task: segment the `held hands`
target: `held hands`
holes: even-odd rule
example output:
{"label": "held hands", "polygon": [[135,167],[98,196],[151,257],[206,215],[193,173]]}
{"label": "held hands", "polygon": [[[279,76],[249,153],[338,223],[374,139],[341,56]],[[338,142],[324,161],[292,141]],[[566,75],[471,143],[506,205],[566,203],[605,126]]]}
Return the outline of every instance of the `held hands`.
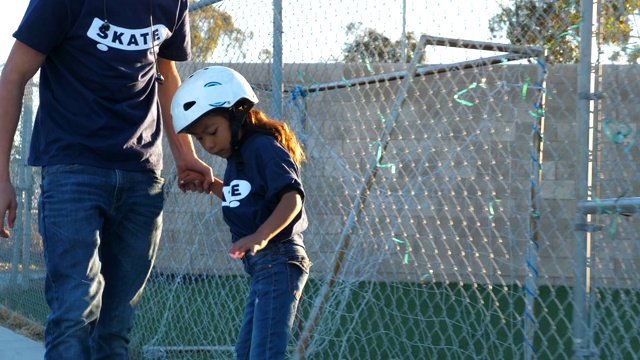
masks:
{"label": "held hands", "polygon": [[[212,170],[210,166],[203,162],[198,158],[194,156],[180,161],[176,161],[178,176],[179,179],[178,186],[182,192],[193,191],[209,193],[211,185],[214,181]],[[180,180],[184,175],[190,173],[198,175],[198,181],[189,182]]]}
{"label": "held hands", "polygon": [[189,191],[193,191],[210,193],[213,182],[208,188],[204,189],[205,177],[201,173],[189,170],[185,170],[179,173],[178,180],[178,185],[180,189],[184,192]]}
{"label": "held hands", "polygon": [[265,239],[255,233],[245,237],[233,243],[228,253],[231,258],[236,259],[242,259],[248,250],[252,256],[256,254],[259,251],[265,248],[269,241]]}
{"label": "held hands", "polygon": [[[214,179],[211,167],[195,156],[191,157],[187,157],[186,159],[176,160],[177,169],[179,181],[178,186],[182,192],[192,191],[202,193],[210,193],[209,189],[213,183]],[[185,176],[189,176],[190,173],[194,180],[192,181],[187,181],[183,179]]]}

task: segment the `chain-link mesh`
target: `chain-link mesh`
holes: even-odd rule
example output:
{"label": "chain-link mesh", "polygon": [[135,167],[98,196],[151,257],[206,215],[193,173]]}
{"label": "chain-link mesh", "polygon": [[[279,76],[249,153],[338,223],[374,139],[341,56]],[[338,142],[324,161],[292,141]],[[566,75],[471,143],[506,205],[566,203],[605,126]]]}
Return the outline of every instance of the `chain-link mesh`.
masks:
{"label": "chain-link mesh", "polygon": [[[636,359],[640,351],[640,244],[636,210],[639,202],[636,92],[640,68],[609,60],[600,42],[587,38],[609,19],[605,2],[592,8],[570,1],[458,1],[392,0],[371,2],[327,1],[202,1],[191,3],[193,30],[198,33],[194,62],[179,65],[183,77],[211,62],[241,71],[258,92],[259,108],[284,120],[294,129],[309,158],[302,168],[310,224],[304,239],[313,264],[290,344],[289,357],[299,359],[569,359],[573,358]],[[181,193],[175,185],[175,168],[169,150],[165,156],[167,182],[163,237],[155,268],[138,311],[131,343],[133,359],[231,359],[249,283],[239,262],[228,259],[229,236],[216,197]],[[12,172],[21,203],[20,221],[12,239],[1,246],[0,300],[10,308],[43,323],[47,309],[42,299],[42,256],[36,226],[37,177],[23,165],[25,152],[19,147]],[[197,148],[198,153],[220,178],[225,163]],[[490,32],[501,20],[513,26],[495,39]],[[31,118],[31,96],[26,97],[24,118]],[[628,38],[623,46],[632,56],[637,46]],[[620,0],[606,3],[633,7],[633,2]],[[583,56],[581,65],[572,64],[571,56]],[[559,24],[553,32],[541,26],[545,23]],[[22,127],[23,139],[28,139],[29,127]],[[632,33],[639,29],[629,16]],[[217,34],[204,33],[213,26]]]}

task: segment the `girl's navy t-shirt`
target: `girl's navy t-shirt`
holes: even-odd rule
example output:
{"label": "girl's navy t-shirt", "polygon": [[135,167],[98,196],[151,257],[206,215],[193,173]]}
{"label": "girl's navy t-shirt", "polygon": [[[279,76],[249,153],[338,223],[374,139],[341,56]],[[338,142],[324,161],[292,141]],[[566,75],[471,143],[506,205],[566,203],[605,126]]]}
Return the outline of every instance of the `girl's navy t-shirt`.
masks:
{"label": "girl's navy t-shirt", "polygon": [[[13,37],[19,41],[47,56],[40,70],[39,85],[39,107],[36,114],[28,163],[34,166],[61,164],[80,164],[133,171],[158,170],[162,168],[162,125],[155,80],[156,68],[153,44],[157,56],[174,61],[183,61],[189,59],[190,41],[187,0],[155,0],[149,1],[125,0],[31,0],[24,17]],[[100,29],[106,18],[110,25],[108,30]]]}
{"label": "girl's navy t-shirt", "polygon": [[[274,137],[259,133],[254,133],[244,138],[240,148],[243,164],[242,168],[238,168],[238,159],[234,156],[228,158],[223,181],[224,185],[222,207],[223,217],[231,232],[233,242],[254,233],[266,220],[270,216],[280,200],[282,193],[290,191],[297,191],[302,197],[304,202],[304,190],[301,182],[299,169],[293,161],[290,155],[277,141]],[[278,242],[289,239],[302,243],[302,232],[306,229],[308,224],[306,214],[303,208],[287,227],[275,236],[270,242]]]}

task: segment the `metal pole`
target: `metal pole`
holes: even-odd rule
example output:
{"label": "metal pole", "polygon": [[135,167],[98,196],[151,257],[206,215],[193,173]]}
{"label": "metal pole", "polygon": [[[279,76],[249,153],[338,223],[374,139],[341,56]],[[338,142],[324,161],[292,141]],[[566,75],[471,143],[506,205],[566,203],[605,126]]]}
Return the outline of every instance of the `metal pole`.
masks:
{"label": "metal pole", "polygon": [[402,40],[401,55],[401,59],[403,64],[406,63],[407,46],[406,25],[406,0],[403,0],[402,9]]}
{"label": "metal pole", "polygon": [[20,151],[18,163],[17,179],[12,180],[16,183],[15,189],[17,200],[20,205],[17,214],[17,225],[13,236],[12,269],[10,279],[11,285],[25,284],[28,276],[28,270],[30,266],[30,257],[27,251],[30,251],[31,241],[31,205],[32,201],[31,197],[34,192],[30,188],[32,185],[32,180],[30,176],[30,168],[27,163],[32,129],[32,97],[34,82],[30,79],[25,88],[25,93],[23,97],[23,106],[20,121]]}
{"label": "metal pole", "polygon": [[204,7],[209,6],[222,1],[223,0],[200,0],[200,1],[192,3],[191,3],[188,8],[190,12],[191,11],[197,10]]}
{"label": "metal pole", "polygon": [[590,201],[582,200],[578,201],[578,209],[584,214],[603,214],[608,212],[612,212],[622,214],[640,213],[640,197],[628,197],[630,198],[608,199],[602,199],[595,201]]}
{"label": "metal pole", "polygon": [[34,89],[37,87],[32,78],[27,84],[25,95],[26,95],[23,107],[22,122],[22,157],[21,161],[24,161],[21,171],[22,175],[24,196],[23,209],[22,233],[23,237],[22,263],[23,267],[22,272],[22,285],[27,287],[31,278],[31,246],[33,241],[32,236],[32,208],[34,192],[33,187],[33,168],[28,165],[27,162],[33,125],[33,109]]}
{"label": "metal pole", "polygon": [[530,210],[529,231],[530,241],[527,251],[526,261],[528,273],[525,283],[525,341],[527,342],[525,350],[525,359],[534,359],[536,356],[536,350],[534,345],[535,335],[537,328],[537,323],[535,313],[535,299],[537,294],[538,260],[540,217],[539,213],[540,205],[540,198],[539,193],[542,180],[543,142],[546,96],[546,80],[547,76],[546,63],[546,53],[539,58],[538,82],[540,85],[536,102],[536,109],[533,129],[532,134],[532,148],[531,179]]}
{"label": "metal pole", "polygon": [[544,49],[540,47],[521,45],[505,44],[486,42],[467,40],[431,36],[427,36],[427,43],[431,45],[471,49],[477,50],[481,50],[522,54],[526,55],[526,58],[543,55]]}
{"label": "metal pole", "polygon": [[[576,118],[576,131],[578,158],[577,198],[579,202],[588,199],[591,187],[591,157],[593,153],[593,117],[592,110],[595,94],[592,89],[592,49],[594,8],[597,14],[598,0],[593,1],[585,1],[581,2],[580,48],[577,85],[578,94]],[[590,230],[588,226],[592,216],[582,211],[578,211],[575,220],[575,252],[574,256],[576,261],[574,278],[572,323],[573,355],[575,359],[585,359],[591,356],[590,343],[588,332],[588,319],[589,311],[587,303],[588,273],[588,250],[591,239]]]}
{"label": "metal pole", "polygon": [[[224,353],[234,353],[234,346],[158,346],[146,345],[142,347],[143,359],[162,359],[167,357],[167,355],[174,354],[178,354],[182,355],[189,354],[214,354],[223,352]],[[210,356],[214,358],[214,355]]]}
{"label": "metal pole", "polygon": [[[463,70],[504,63],[506,61],[512,61],[544,56],[544,49],[540,47],[525,46],[508,44],[475,41],[422,35],[426,40],[426,44],[430,45],[503,52],[508,53],[506,54],[448,64],[442,64],[423,66],[418,66],[415,72],[412,76],[417,77]],[[313,84],[304,89],[309,93],[373,84],[397,80],[401,80],[407,75],[407,71],[397,71],[384,74],[363,77],[320,84]],[[292,90],[285,89],[287,92]]]}
{"label": "metal pole", "polygon": [[282,22],[282,0],[273,0],[273,52],[272,75],[272,89],[273,105],[272,116],[277,119],[283,119],[283,102],[282,98],[283,92],[283,50],[282,35],[283,31]]}
{"label": "metal pole", "polygon": [[[506,61],[512,61],[526,59],[532,57],[518,54],[505,54],[491,57],[448,64],[443,64],[424,66],[418,67],[412,77],[418,77],[464,70],[471,69],[498,64],[502,64]],[[304,89],[309,93],[318,92],[373,84],[401,80],[408,76],[405,70],[351,79],[319,84],[312,84]],[[291,92],[291,89],[285,89],[285,91]]]}

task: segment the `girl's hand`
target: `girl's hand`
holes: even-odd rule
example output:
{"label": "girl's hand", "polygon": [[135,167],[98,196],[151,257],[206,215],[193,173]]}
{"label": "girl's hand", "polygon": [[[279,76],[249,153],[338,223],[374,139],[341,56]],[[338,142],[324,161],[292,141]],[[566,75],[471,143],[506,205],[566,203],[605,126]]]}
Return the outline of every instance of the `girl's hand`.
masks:
{"label": "girl's hand", "polygon": [[255,255],[259,251],[263,249],[268,244],[268,240],[261,237],[255,233],[245,237],[233,243],[228,253],[231,258],[236,259],[242,259],[248,250],[251,255]]}

